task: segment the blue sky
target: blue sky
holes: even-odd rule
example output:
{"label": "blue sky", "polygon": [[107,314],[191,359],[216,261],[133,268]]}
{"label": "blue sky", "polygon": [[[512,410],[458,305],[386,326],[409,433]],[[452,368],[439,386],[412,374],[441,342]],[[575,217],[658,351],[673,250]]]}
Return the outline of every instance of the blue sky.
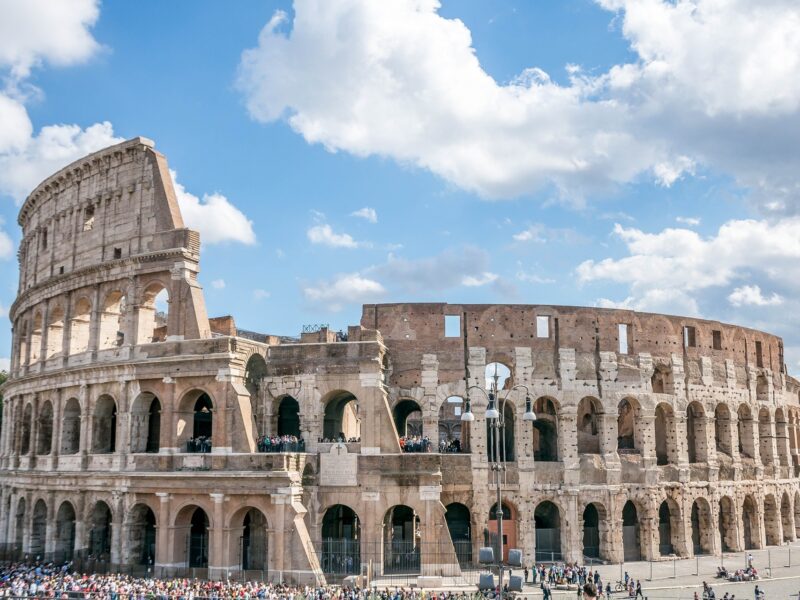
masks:
{"label": "blue sky", "polygon": [[767,8],[744,2],[596,0],[524,1],[322,0],[167,3],[78,0],[63,2],[0,0],[0,268],[6,282],[0,289],[0,361],[10,353],[10,326],[5,316],[16,292],[17,205],[39,180],[66,162],[115,140],[140,135],[151,138],[176,172],[187,220],[204,238],[200,275],[210,316],[232,314],[241,328],[293,336],[307,323],[328,323],[337,328],[359,322],[361,302],[392,301],[502,302],[616,306],[720,319],[769,330],[785,337],[790,373],[799,371],[800,347],[796,317],[800,236],[797,132],[800,127],[799,47],[790,33],[800,14],[794,2],[772,0]]}

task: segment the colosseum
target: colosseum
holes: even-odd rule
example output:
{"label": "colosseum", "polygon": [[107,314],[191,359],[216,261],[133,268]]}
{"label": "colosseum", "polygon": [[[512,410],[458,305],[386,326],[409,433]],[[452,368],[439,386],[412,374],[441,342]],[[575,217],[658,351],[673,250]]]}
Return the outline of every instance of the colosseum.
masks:
{"label": "colosseum", "polygon": [[[164,574],[193,568],[213,578],[249,570],[295,582],[334,581],[348,574],[410,573],[433,579],[472,569],[480,547],[498,542],[496,488],[502,485],[503,555],[518,547],[527,562],[592,558],[612,562],[695,556],[784,544],[800,535],[800,383],[787,374],[780,337],[713,321],[620,310],[539,305],[365,304],[359,324],[338,332],[320,326],[290,338],[238,329],[232,316],[208,317],[199,280],[200,237],[184,225],[165,159],[148,139],[136,138],[85,157],[47,178],[30,194],[20,209],[19,288],[10,312],[13,334],[10,378],[4,386],[0,448],[0,554],[89,561],[111,568],[153,568]],[[498,376],[497,418],[489,428],[487,385]]]}

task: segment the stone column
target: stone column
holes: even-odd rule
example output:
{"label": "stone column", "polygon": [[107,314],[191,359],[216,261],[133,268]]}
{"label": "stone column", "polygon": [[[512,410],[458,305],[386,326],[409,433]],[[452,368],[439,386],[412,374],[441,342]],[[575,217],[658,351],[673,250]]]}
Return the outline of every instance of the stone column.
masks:
{"label": "stone column", "polygon": [[111,538],[110,561],[113,565],[121,565],[123,534],[122,536],[124,508],[122,492],[115,492],[112,492],[112,515],[113,519],[111,525]]}
{"label": "stone column", "polygon": [[53,458],[52,468],[56,470],[61,447],[63,419],[62,421],[64,398],[63,390],[59,387],[54,393],[52,400],[53,404],[53,415],[52,438],[51,454]]}
{"label": "stone column", "polygon": [[99,285],[95,285],[92,292],[92,306],[90,314],[90,323],[88,351],[92,352],[92,356],[96,356],[99,345],[100,322],[103,311],[100,305],[101,298]]}
{"label": "stone column", "polygon": [[47,517],[45,543],[45,556],[49,558],[53,556],[56,550],[57,535],[56,512],[56,505],[55,492],[48,492],[47,507]]}
{"label": "stone column", "polygon": [[77,554],[87,547],[85,540],[85,522],[86,500],[86,496],[84,492],[80,492],[77,501],[75,509],[76,520],[75,521],[75,535],[73,551]]}
{"label": "stone column", "polygon": [[62,349],[61,356],[63,365],[67,365],[70,352],[71,328],[72,322],[73,300],[73,293],[69,292],[66,296],[65,300],[65,304],[63,328]]}
{"label": "stone column", "polygon": [[155,551],[156,555],[154,561],[155,567],[163,567],[172,566],[176,564],[174,560],[174,537],[170,540],[170,533],[172,530],[170,523],[170,494],[163,492],[156,492],[159,502],[158,515],[156,525],[156,538]]}
{"label": "stone column", "polygon": [[580,478],[580,474],[579,470],[580,462],[577,450],[577,415],[573,412],[568,412],[562,411],[559,416],[558,423],[558,449],[559,455],[564,467],[564,485],[578,485]]}
{"label": "stone column", "polygon": [[29,456],[32,457],[30,465],[32,468],[35,464],[35,460],[33,457],[38,454],[39,421],[40,394],[34,393],[32,401],[32,408],[30,434]]}
{"label": "stone column", "polygon": [[282,573],[285,569],[286,538],[287,532],[291,530],[291,522],[286,523],[286,505],[290,500],[290,496],[279,494],[273,494],[272,500],[275,507],[274,514],[275,520],[272,542],[270,549],[270,570],[274,570]]}
{"label": "stone column", "polygon": [[183,451],[183,449],[176,447],[177,442],[176,395],[176,384],[172,383],[163,385],[164,397],[160,398],[161,402],[161,416],[159,446],[159,454],[170,454]]}
{"label": "stone column", "polygon": [[659,548],[658,517],[646,516],[640,520],[640,539],[642,554],[644,560],[653,560],[660,557]]}
{"label": "stone column", "polygon": [[81,407],[80,436],[80,444],[79,449],[83,464],[81,468],[85,468],[88,454],[92,452],[92,424],[93,420],[92,415],[92,411],[93,407],[90,401],[90,391],[87,383],[80,386],[79,399]]}
{"label": "stone column", "polygon": [[214,504],[213,511],[213,527],[210,528],[209,535],[209,558],[208,563],[209,577],[214,578],[221,577],[228,563],[225,557],[224,544],[225,516],[224,505],[225,497],[224,493],[211,493],[210,496]]}
{"label": "stone column", "polygon": [[[44,303],[44,307],[42,311],[42,327],[40,339],[39,359],[40,363],[45,363],[47,359],[48,337],[48,332],[50,300],[49,300]],[[42,365],[40,371],[41,373],[44,369]]]}

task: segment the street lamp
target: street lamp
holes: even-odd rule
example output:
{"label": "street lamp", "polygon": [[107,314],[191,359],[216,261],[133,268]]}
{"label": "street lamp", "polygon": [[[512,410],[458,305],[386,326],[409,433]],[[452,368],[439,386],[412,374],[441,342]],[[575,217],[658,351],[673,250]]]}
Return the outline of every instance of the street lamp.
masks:
{"label": "street lamp", "polygon": [[[501,398],[498,392],[498,384],[499,376],[495,367],[495,371],[491,378],[488,394],[483,387],[477,385],[469,386],[466,391],[467,396],[465,410],[462,414],[461,421],[468,422],[474,421],[475,417],[471,410],[471,403],[469,399],[469,391],[476,388],[488,398],[488,405],[485,415],[492,435],[488,441],[489,448],[494,447],[495,452],[489,452],[490,469],[495,473],[496,493],[496,511],[498,542],[498,552],[496,560],[499,578],[499,586],[501,597],[503,593],[503,520],[501,482],[501,471],[505,472],[505,404],[512,391],[519,389],[524,389],[526,394],[523,421],[532,422],[537,419],[532,409],[532,403],[529,390],[527,386],[519,384],[509,388]],[[501,442],[501,433],[502,437],[503,461],[500,456]]]}

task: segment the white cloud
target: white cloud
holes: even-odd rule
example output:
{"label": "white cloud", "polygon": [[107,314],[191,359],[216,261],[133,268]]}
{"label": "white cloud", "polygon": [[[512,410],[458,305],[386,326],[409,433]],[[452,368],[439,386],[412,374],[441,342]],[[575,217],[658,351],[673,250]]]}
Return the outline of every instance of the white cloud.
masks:
{"label": "white cloud", "polygon": [[477,276],[469,275],[462,278],[462,285],[469,287],[480,287],[497,281],[499,276],[497,274],[490,272],[484,272]]}
{"label": "white cloud", "polygon": [[538,284],[550,284],[555,283],[555,279],[544,277],[534,273],[528,273],[520,269],[516,274],[516,278],[520,281],[527,283]]}
{"label": "white cloud", "polygon": [[376,209],[368,207],[364,207],[351,213],[351,216],[362,218],[366,220],[371,223],[377,223],[378,219]]}
{"label": "white cloud", "polygon": [[758,285],[744,285],[735,289],[728,295],[728,299],[731,305],[738,307],[743,306],[774,306],[782,304],[784,300],[779,294],[775,293],[768,297],[763,296],[761,289]]}
{"label": "white cloud", "polygon": [[686,156],[678,156],[669,161],[660,162],[653,166],[653,171],[657,182],[663,187],[669,188],[685,174],[694,175],[696,164],[694,160]]}
{"label": "white cloud", "polygon": [[229,242],[236,242],[248,245],[256,244],[256,238],[252,222],[224,196],[218,193],[204,194],[202,200],[196,196],[186,191],[185,187],[177,181],[177,173],[171,169],[176,194],[182,215],[187,227],[199,231],[201,235],[201,241],[205,244],[211,244]]}
{"label": "white cloud", "polygon": [[262,289],[254,289],[253,292],[253,296],[255,300],[262,300],[267,299],[271,297],[271,293],[269,291]]}
{"label": "white cloud", "polygon": [[348,303],[367,302],[381,297],[387,292],[381,283],[356,273],[340,275],[331,281],[320,282],[313,286],[307,286],[302,289],[307,300],[315,304],[325,304],[329,310],[338,311],[342,309],[343,305]]}
{"label": "white cloud", "polygon": [[696,217],[685,217],[679,216],[675,218],[676,222],[690,226],[697,226],[701,224],[701,219]]}
{"label": "white cloud", "polygon": [[312,244],[318,244],[331,247],[348,248],[357,248],[359,245],[348,233],[336,234],[328,224],[323,225],[317,225],[312,227],[307,230],[307,237]]}
{"label": "white cloud", "polygon": [[546,241],[542,234],[543,225],[535,224],[512,236],[514,240],[521,242],[534,241],[532,242],[542,243]]}
{"label": "white cloud", "polygon": [[0,302],[0,318],[4,317],[8,315],[8,308],[2,304]]}
{"label": "white cloud", "polygon": [[215,289],[223,289],[226,287],[226,283],[224,279],[216,279],[211,282],[212,287]]}

